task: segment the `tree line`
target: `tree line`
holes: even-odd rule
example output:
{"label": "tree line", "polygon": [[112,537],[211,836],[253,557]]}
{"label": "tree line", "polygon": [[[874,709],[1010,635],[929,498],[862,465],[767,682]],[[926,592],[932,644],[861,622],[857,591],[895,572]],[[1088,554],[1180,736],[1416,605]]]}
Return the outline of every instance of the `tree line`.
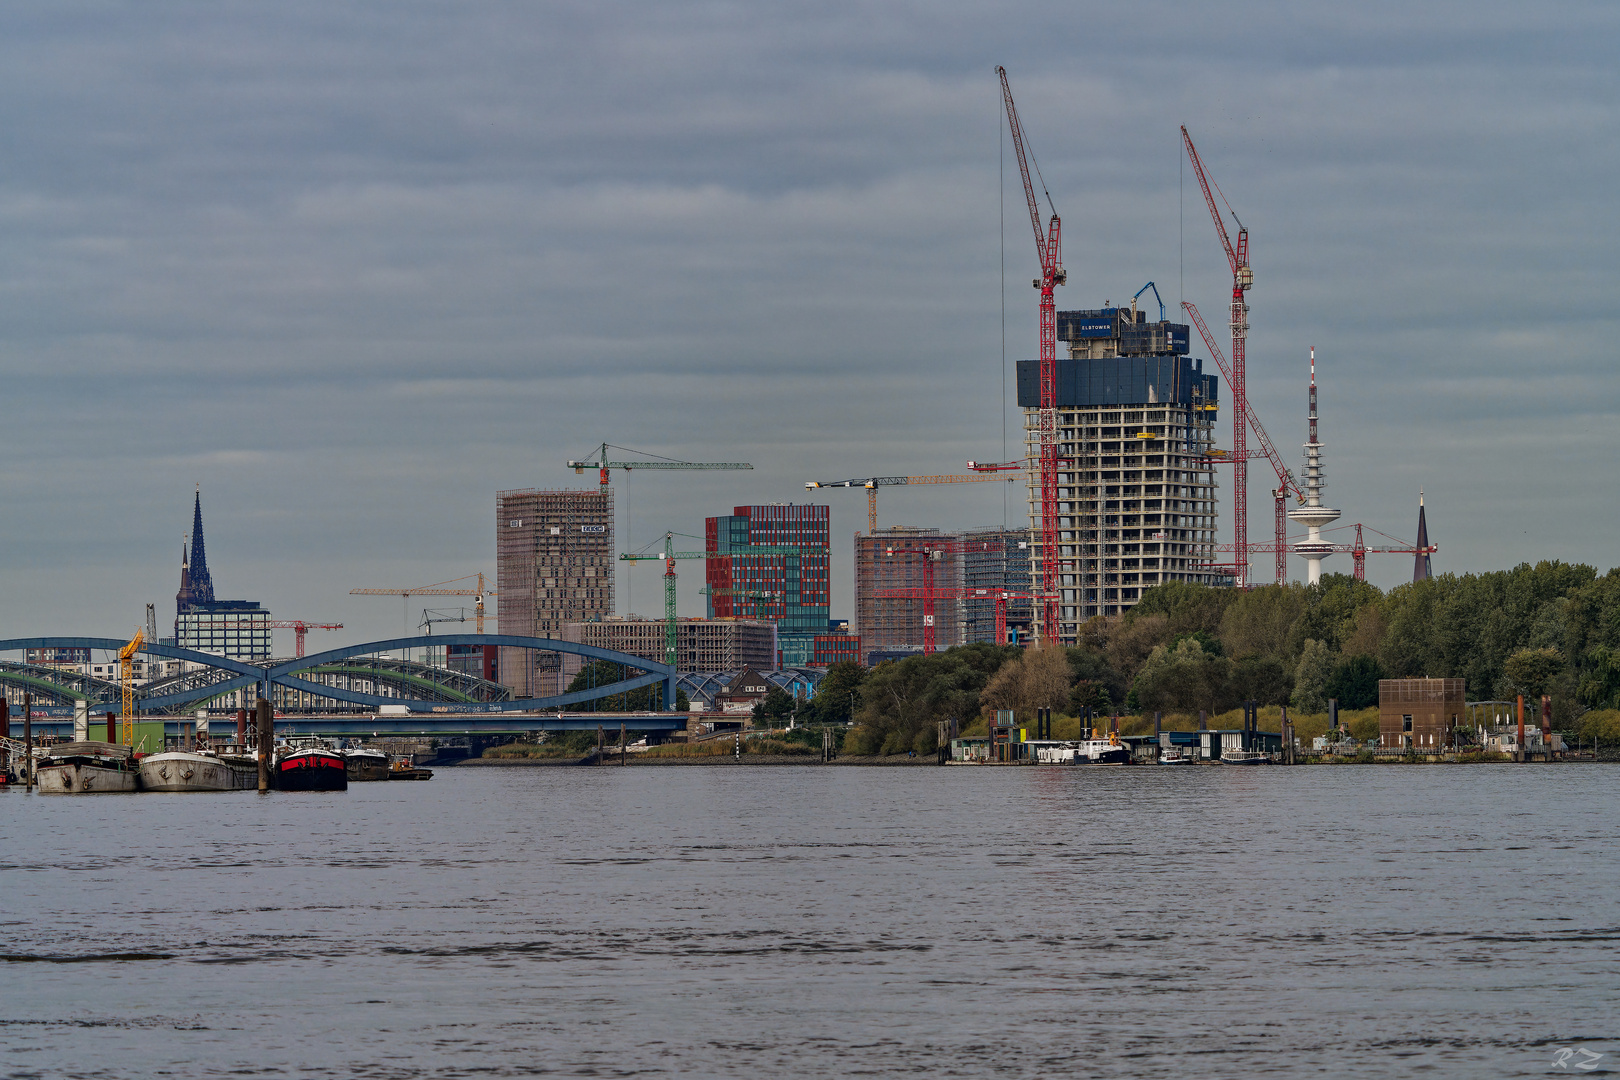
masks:
{"label": "tree line", "polygon": [[869,671],[854,664],[837,665],[838,681],[818,689],[813,715],[829,721],[843,713],[855,721],[845,749],[855,753],[933,752],[938,721],[955,719],[963,731],[975,729],[992,709],[1011,708],[1026,720],[1041,706],[1072,717],[1087,707],[1107,713],[1219,715],[1250,699],[1308,715],[1324,713],[1331,697],[1346,711],[1377,705],[1379,679],[1417,677],[1463,678],[1469,700],[1551,699],[1555,728],[1586,738],[1620,740],[1620,571],[1554,561],[1477,574],[1446,574],[1384,591],[1344,574],[1325,575],[1320,585],[1284,584],[1237,590],[1172,582],[1147,591],[1128,614],[1086,622],[1074,647],[1020,648],[978,644],[881,664]]}

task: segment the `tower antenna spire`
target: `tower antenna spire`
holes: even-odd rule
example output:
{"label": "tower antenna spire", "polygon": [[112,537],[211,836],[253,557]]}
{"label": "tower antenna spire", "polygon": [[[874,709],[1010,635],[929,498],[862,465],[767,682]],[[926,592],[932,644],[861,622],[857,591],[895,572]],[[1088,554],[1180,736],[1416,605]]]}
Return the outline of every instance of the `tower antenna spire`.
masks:
{"label": "tower antenna spire", "polygon": [[1315,355],[1313,345],[1310,349],[1310,376],[1308,396],[1308,440],[1305,446],[1304,488],[1305,504],[1289,511],[1287,517],[1307,527],[1307,538],[1295,544],[1293,550],[1307,561],[1307,584],[1319,584],[1321,577],[1321,560],[1334,551],[1334,545],[1323,540],[1320,530],[1340,516],[1340,511],[1322,506],[1321,497],[1324,484],[1321,459],[1322,444],[1319,438]]}

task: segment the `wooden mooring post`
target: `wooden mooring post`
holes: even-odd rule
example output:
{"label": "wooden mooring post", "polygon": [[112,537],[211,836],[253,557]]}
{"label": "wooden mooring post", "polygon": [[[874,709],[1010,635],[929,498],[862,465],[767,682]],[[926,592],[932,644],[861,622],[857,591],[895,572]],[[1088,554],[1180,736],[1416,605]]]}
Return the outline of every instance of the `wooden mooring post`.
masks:
{"label": "wooden mooring post", "polygon": [[270,759],[273,748],[273,725],[270,702],[261,696],[255,703],[258,757],[258,791],[262,793],[269,791],[271,774],[270,767],[271,763]]}
{"label": "wooden mooring post", "polygon": [[[24,751],[25,791],[31,791],[34,785],[34,755],[31,719],[32,715],[31,702],[31,692],[25,690],[23,703],[24,715]],[[9,719],[6,732],[9,738]]]}
{"label": "wooden mooring post", "polygon": [[626,724],[621,722],[620,740],[621,758],[621,766],[627,765],[627,737]]}

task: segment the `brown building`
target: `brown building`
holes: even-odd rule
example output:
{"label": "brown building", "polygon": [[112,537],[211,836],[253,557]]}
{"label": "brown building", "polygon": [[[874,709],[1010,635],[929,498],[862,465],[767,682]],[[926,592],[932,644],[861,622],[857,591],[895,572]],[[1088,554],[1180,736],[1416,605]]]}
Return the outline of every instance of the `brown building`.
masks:
{"label": "brown building", "polygon": [[1379,680],[1380,746],[1386,748],[1411,748],[1415,750],[1441,750],[1450,745],[1454,730],[1464,723],[1466,690],[1464,679],[1419,678]]}
{"label": "brown building", "polygon": [[[614,611],[613,499],[610,489],[538,490],[498,491],[496,520],[498,623],[501,634],[561,639],[564,625],[604,618]],[[571,676],[582,666],[577,656],[503,647],[498,667],[502,682],[521,698],[546,696],[562,692]]]}
{"label": "brown building", "polygon": [[[732,619],[686,619],[677,619],[677,671],[726,671],[751,666],[769,670],[776,666],[776,626],[768,622]],[[562,636],[567,640],[597,647],[616,650],[662,663],[665,655],[667,625],[664,621],[635,616],[611,616],[601,621],[566,624]]]}
{"label": "brown building", "polygon": [[[940,651],[966,643],[966,626],[960,594],[964,584],[959,535],[934,528],[899,526],[855,535],[855,624],[849,629],[859,637],[864,652],[920,651],[924,643],[924,602],[920,597],[925,581],[924,560],[933,560],[932,582],[935,592],[955,592],[956,596],[934,600],[935,648]],[[879,598],[878,592],[907,589],[920,596],[911,598]],[[929,539],[947,541],[932,553],[925,550]]]}

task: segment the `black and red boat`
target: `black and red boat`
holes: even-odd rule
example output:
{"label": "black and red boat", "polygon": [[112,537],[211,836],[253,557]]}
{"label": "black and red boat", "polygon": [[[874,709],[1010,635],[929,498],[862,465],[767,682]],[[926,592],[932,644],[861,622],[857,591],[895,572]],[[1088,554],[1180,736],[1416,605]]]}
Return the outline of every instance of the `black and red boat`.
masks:
{"label": "black and red boat", "polygon": [[273,760],[272,785],[278,791],[345,791],[348,785],[346,761],[342,755],[323,746],[289,744],[278,748]]}

